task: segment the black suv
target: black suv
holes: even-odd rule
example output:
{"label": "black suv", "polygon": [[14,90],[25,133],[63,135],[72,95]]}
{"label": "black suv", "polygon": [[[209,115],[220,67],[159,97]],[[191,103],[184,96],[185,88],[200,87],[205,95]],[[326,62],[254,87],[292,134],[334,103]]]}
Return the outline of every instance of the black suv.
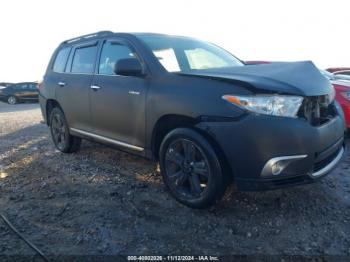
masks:
{"label": "black suv", "polygon": [[6,102],[13,105],[14,104],[22,102],[38,102],[39,91],[38,90],[38,84],[34,82],[20,82],[22,83],[11,84],[9,85],[5,88],[0,89],[0,101]]}
{"label": "black suv", "polygon": [[344,154],[345,146],[344,136],[345,128],[342,111],[334,100],[334,91],[331,85],[311,62],[278,63],[262,65],[246,65],[228,52],[212,44],[191,38],[144,33],[114,33],[105,31],[65,41],[59,45],[50,62],[40,92],[40,102],[43,116],[50,128],[55,146],[62,152],[68,153],[77,151],[83,138],[104,143],[160,162],[162,176],[172,195],[183,204],[196,208],[207,207],[222,197],[227,186],[233,181],[239,190],[256,190],[271,189],[313,182],[330,172],[338,163]]}

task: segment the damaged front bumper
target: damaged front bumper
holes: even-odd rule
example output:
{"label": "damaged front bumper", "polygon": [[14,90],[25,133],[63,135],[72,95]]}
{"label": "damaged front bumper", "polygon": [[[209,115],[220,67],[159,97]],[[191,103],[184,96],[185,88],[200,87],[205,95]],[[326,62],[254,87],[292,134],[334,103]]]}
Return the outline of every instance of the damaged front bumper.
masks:
{"label": "damaged front bumper", "polygon": [[345,153],[344,119],[339,114],[327,122],[319,126],[313,126],[308,122],[299,118],[288,118],[254,114],[249,114],[244,117],[227,121],[203,121],[196,126],[208,133],[218,144],[224,155],[232,173],[235,184],[239,190],[262,190],[275,189],[295,185],[311,183],[326,175],[338,165]]}

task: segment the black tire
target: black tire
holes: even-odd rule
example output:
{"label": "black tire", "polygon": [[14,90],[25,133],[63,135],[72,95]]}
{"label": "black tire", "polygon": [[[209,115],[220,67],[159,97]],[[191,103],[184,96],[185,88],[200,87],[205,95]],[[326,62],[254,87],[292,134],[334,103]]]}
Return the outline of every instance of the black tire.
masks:
{"label": "black tire", "polygon": [[174,197],[181,203],[192,208],[205,208],[211,206],[222,198],[228,185],[229,180],[225,178],[225,174],[215,151],[209,142],[200,133],[188,128],[178,128],[173,130],[165,136],[160,147],[160,167],[164,182]]}
{"label": "black tire", "polygon": [[69,127],[65,118],[64,114],[60,108],[56,107],[51,111],[50,116],[50,126],[51,136],[56,148],[60,151],[64,153],[72,153],[78,151],[80,148],[81,142],[81,138],[80,138],[70,135],[69,131]]}
{"label": "black tire", "polygon": [[7,99],[7,103],[13,105],[17,104],[18,102],[18,101],[17,97],[13,96],[9,96]]}

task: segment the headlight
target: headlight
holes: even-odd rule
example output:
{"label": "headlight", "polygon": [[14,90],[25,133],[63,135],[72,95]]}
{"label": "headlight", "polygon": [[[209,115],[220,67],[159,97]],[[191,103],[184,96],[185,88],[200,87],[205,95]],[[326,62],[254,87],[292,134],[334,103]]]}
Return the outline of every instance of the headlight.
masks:
{"label": "headlight", "polygon": [[299,109],[303,101],[303,97],[298,96],[278,95],[268,95],[246,96],[225,95],[221,98],[231,103],[239,106],[248,110],[256,113],[269,115],[289,117],[296,117]]}
{"label": "headlight", "polygon": [[343,92],[341,93],[344,98],[348,100],[350,100],[350,91],[345,91],[347,92]]}

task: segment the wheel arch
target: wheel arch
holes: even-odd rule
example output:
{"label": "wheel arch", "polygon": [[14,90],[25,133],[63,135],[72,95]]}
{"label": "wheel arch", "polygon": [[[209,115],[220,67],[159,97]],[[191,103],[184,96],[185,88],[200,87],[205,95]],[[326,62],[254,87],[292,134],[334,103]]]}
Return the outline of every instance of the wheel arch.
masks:
{"label": "wheel arch", "polygon": [[50,115],[53,109],[57,107],[61,109],[63,113],[64,113],[64,112],[62,108],[58,102],[57,100],[53,99],[48,99],[46,102],[46,113],[47,125],[50,126]]}
{"label": "wheel arch", "polygon": [[155,160],[159,160],[159,152],[160,146],[165,136],[171,131],[177,128],[189,128],[197,132],[205,138],[213,148],[217,155],[224,172],[227,174],[231,174],[226,176],[232,178],[232,173],[233,174],[227,158],[226,157],[221,147],[214,137],[210,133],[200,128],[196,125],[201,122],[201,117],[195,118],[183,115],[169,114],[170,115],[165,115],[159,118],[154,126],[152,134],[151,145],[152,158]]}

